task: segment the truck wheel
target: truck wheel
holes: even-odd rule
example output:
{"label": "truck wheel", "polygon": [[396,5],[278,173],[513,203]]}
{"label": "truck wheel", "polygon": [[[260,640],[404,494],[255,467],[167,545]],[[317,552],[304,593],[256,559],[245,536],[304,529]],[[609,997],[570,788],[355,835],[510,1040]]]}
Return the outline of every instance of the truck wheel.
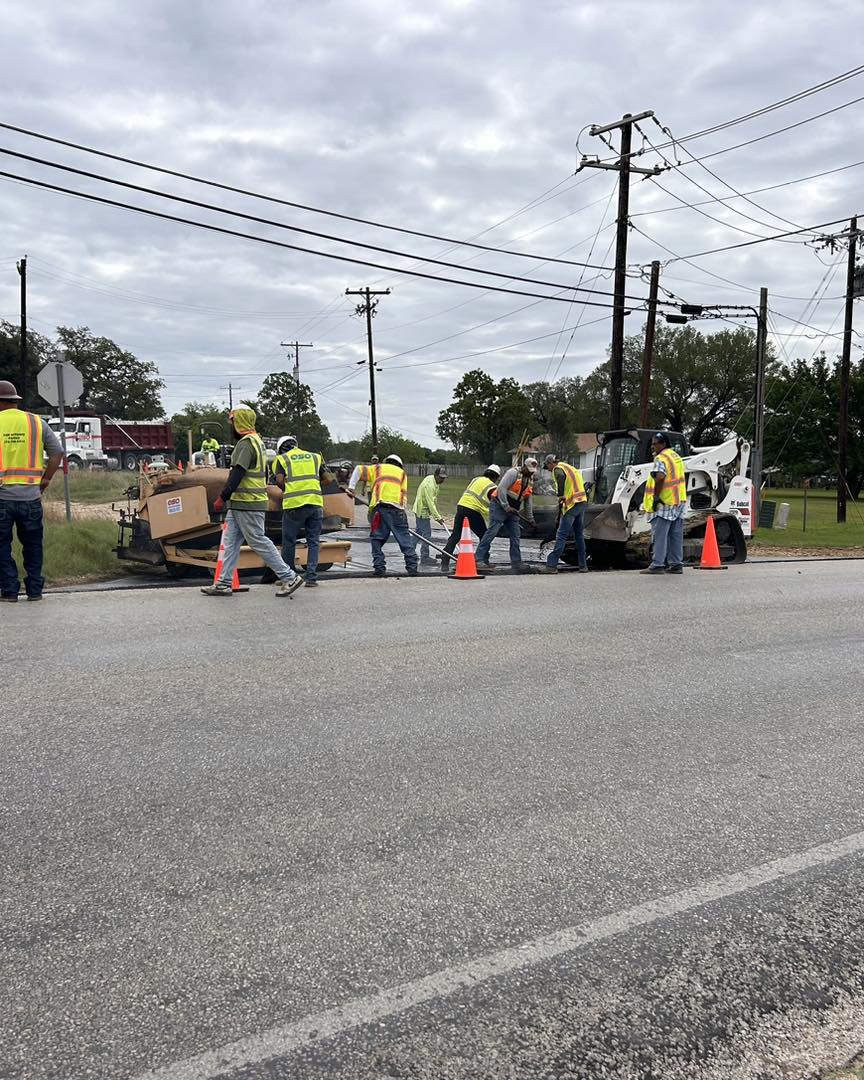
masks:
{"label": "truck wheel", "polygon": [[138,471],[139,466],[137,457],[133,454],[125,454],[123,457],[123,465],[124,469],[130,472]]}
{"label": "truck wheel", "polygon": [[77,471],[81,469],[83,464],[82,460],[76,456],[72,456],[67,458],[68,469],[71,471]]}

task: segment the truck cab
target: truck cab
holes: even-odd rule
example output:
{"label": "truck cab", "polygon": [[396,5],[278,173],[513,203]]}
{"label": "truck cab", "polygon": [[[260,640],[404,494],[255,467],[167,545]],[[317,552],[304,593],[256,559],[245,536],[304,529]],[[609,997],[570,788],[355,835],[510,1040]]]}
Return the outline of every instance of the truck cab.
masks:
{"label": "truck cab", "polygon": [[[66,453],[69,469],[76,469],[93,467],[104,468],[108,467],[108,459],[102,448],[102,437],[101,420],[97,417],[70,417],[65,420]],[[47,421],[50,428],[60,437],[63,426],[58,418],[52,418]]]}

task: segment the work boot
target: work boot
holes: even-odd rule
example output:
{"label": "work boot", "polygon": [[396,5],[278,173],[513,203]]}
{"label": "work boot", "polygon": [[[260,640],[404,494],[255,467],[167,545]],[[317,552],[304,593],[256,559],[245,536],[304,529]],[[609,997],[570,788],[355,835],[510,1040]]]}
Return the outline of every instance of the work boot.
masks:
{"label": "work boot", "polygon": [[580,573],[588,573],[589,569],[586,564],[586,566],[580,566],[577,568],[577,572]]}
{"label": "work boot", "polygon": [[437,565],[437,560],[430,558],[424,558],[420,560],[420,566],[433,566]]}
{"label": "work boot", "polygon": [[313,587],[319,586],[317,580],[305,580],[304,587],[308,588]]}
{"label": "work boot", "polygon": [[558,569],[557,566],[550,566],[547,564],[540,567],[540,573],[545,574],[549,574],[553,575],[558,573]]}
{"label": "work boot", "polygon": [[680,563],[676,565],[667,567],[665,572],[668,574],[683,574],[683,567]]}
{"label": "work boot", "polygon": [[41,593],[37,594],[27,595],[27,600],[31,602],[41,601],[43,599],[43,595]]}
{"label": "work boot", "polygon": [[279,588],[276,591],[275,595],[280,598],[292,596],[303,584],[303,578],[296,574],[293,579],[289,581],[282,581]]}
{"label": "work boot", "polygon": [[419,571],[416,566],[412,568],[406,568],[407,576],[419,576]]}
{"label": "work boot", "polygon": [[386,577],[386,570],[379,570],[375,569],[377,570],[373,570],[373,576],[377,578],[382,578]]}
{"label": "work boot", "polygon": [[640,574],[647,575],[660,575],[666,572],[664,567],[656,567],[650,566],[646,568],[639,571]]}
{"label": "work boot", "polygon": [[9,603],[18,603],[18,595],[4,595],[0,597],[0,602]]}
{"label": "work boot", "polygon": [[216,596],[230,596],[233,594],[232,585],[220,582],[209,586],[201,587],[201,593],[205,595]]}

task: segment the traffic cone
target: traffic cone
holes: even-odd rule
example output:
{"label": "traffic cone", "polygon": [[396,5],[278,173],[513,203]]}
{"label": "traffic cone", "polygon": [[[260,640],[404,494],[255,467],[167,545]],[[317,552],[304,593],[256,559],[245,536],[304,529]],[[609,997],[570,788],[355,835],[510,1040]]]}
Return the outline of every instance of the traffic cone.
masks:
{"label": "traffic cone", "polygon": [[728,568],[721,563],[713,518],[709,516],[707,522],[700,564],[696,569],[705,570],[724,570]]}
{"label": "traffic cone", "polygon": [[227,529],[227,520],[222,525],[220,544],[218,551],[213,583],[215,585],[218,581],[221,574],[225,549],[225,533]]}
{"label": "traffic cone", "polygon": [[183,469],[183,465],[182,460],[178,459],[177,464],[177,470],[182,474],[184,470]]}
{"label": "traffic cone", "polygon": [[471,529],[466,519],[463,523],[462,535],[457,548],[457,557],[455,571],[448,577],[459,580],[484,580],[483,575],[478,575],[475,557]]}

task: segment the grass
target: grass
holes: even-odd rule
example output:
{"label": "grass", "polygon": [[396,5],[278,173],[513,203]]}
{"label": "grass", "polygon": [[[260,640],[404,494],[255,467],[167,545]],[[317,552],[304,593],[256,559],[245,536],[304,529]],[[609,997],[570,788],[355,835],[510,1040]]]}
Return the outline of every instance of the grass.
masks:
{"label": "grass", "polygon": [[785,530],[771,529],[758,529],[750,547],[779,548],[796,550],[864,548],[864,503],[847,502],[847,522],[841,525],[836,523],[836,492],[831,490],[809,490],[807,497],[807,525],[804,531],[804,492],[800,489],[764,489],[763,500],[771,500],[777,503],[786,502],[790,504],[788,526]]}
{"label": "grass", "polygon": [[[119,562],[113,549],[117,541],[117,526],[110,522],[93,520],[74,522],[70,524],[46,521],[44,529],[44,575],[48,584],[58,584],[118,576],[121,571]],[[22,571],[20,546],[16,540],[13,544],[13,555]]]}
{"label": "grass", "polygon": [[[69,472],[70,498],[73,503],[108,503],[119,500],[130,484],[137,484],[137,474],[117,471],[97,471],[75,470]],[[46,502],[64,502],[64,488],[62,472],[57,472],[44,496]]]}

